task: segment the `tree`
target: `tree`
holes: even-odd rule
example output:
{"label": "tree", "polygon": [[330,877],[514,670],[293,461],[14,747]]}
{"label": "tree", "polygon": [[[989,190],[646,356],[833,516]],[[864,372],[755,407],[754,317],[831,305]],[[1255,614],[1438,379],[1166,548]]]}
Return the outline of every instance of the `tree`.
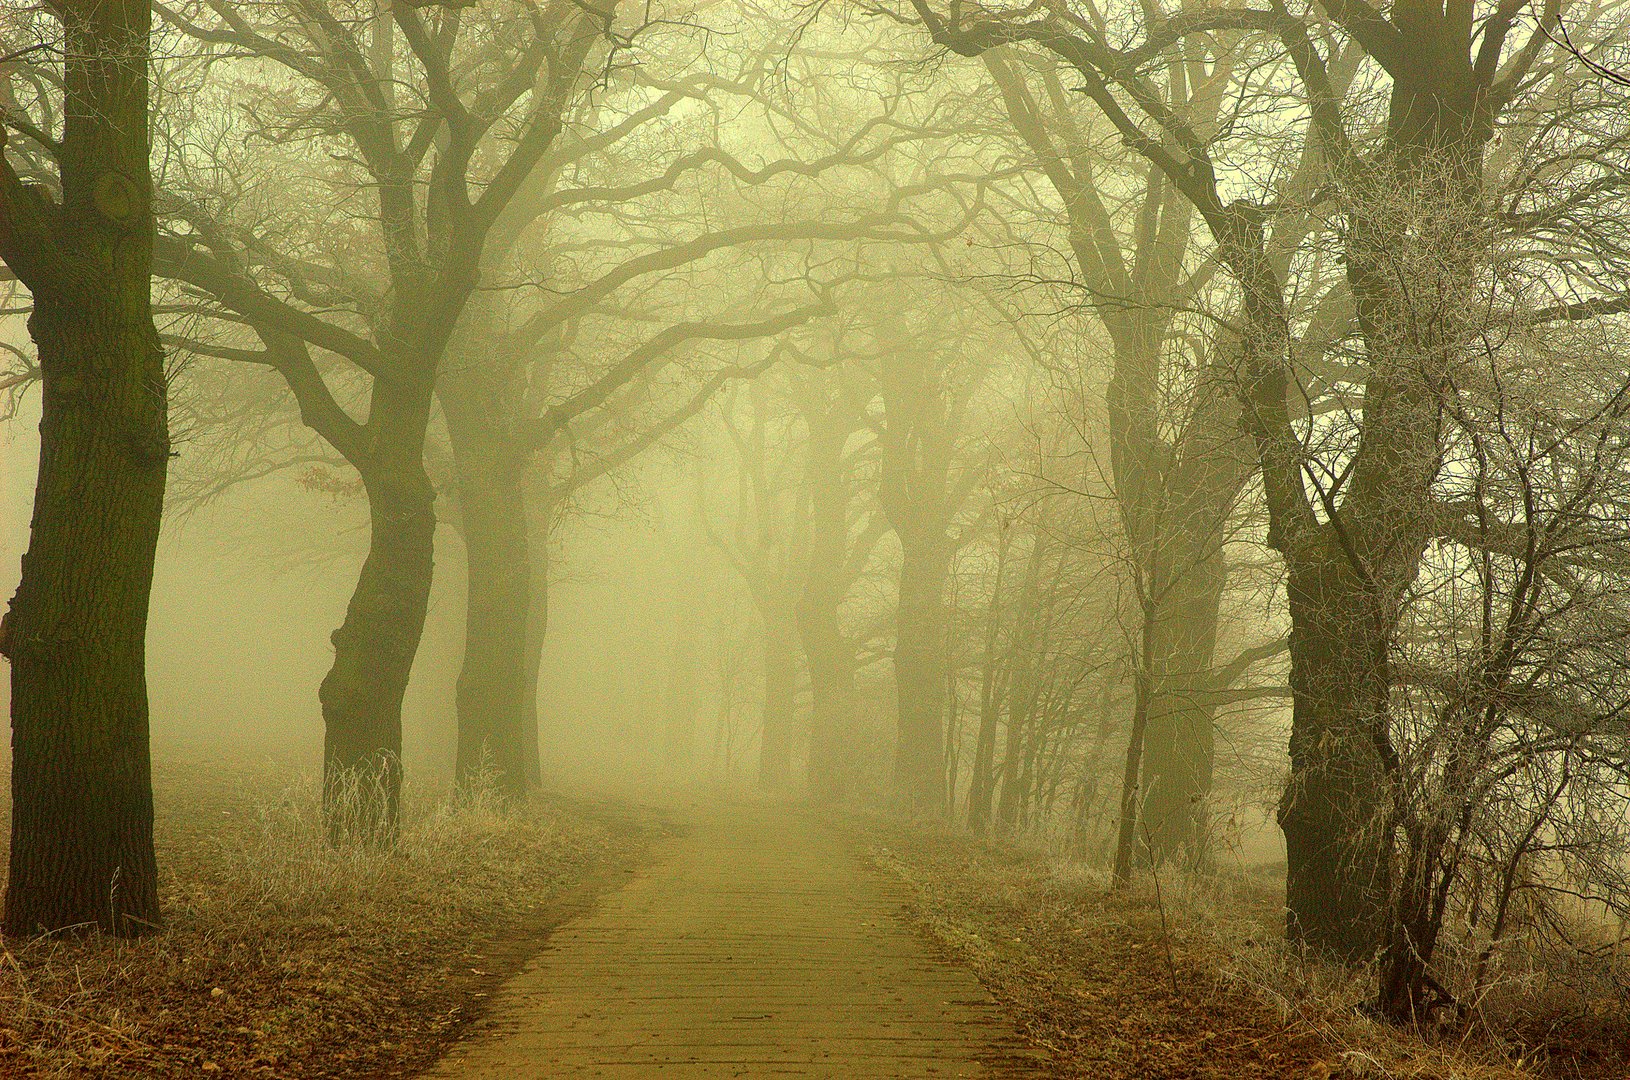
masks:
{"label": "tree", "polygon": [[898,709],[894,772],[895,798],[913,813],[943,815],[947,808],[945,765],[947,582],[957,543],[952,531],[954,518],[971,488],[972,470],[957,468],[959,443],[965,436],[970,400],[987,368],[962,362],[961,348],[945,336],[954,324],[930,328],[927,308],[898,307],[876,313],[871,326],[875,340],[872,372],[882,406],[879,436],[879,504],[898,540],[900,549],[894,649],[894,669]]}
{"label": "tree", "polygon": [[1395,705],[1400,777],[1388,827],[1396,849],[1379,970],[1378,1011],[1402,1023],[1468,1013],[1488,991],[1507,938],[1519,932],[1542,938],[1570,921],[1558,908],[1581,899],[1621,918],[1626,911],[1626,735],[1621,715],[1630,705],[1626,555],[1630,550],[1624,515],[1630,396],[1622,365],[1623,326],[1549,326],[1514,310],[1522,329],[1486,356],[1482,370],[1467,364],[1446,415],[1447,462],[1440,494],[1453,509],[1408,601],[1394,659],[1401,686]]}
{"label": "tree", "polygon": [[[1081,116],[1063,83],[1056,58],[996,50],[983,55],[1010,122],[1060,201],[1076,287],[1107,335],[1113,372],[1104,390],[1110,471],[1140,608],[1135,649],[1141,654],[1133,721],[1137,751],[1127,773],[1128,826],[1156,860],[1196,854],[1203,841],[1214,763],[1214,706],[1202,692],[1212,677],[1220,601],[1227,585],[1222,553],[1229,517],[1251,471],[1251,456],[1225,385],[1228,349],[1209,346],[1205,330],[1189,314],[1215,275],[1216,263],[1194,257],[1197,224],[1193,207],[1157,168],[1136,161],[1128,178],[1125,163],[1106,159],[1092,145],[1094,118]],[[1169,65],[1156,89],[1196,127],[1214,126],[1235,83],[1234,54]]]}
{"label": "tree", "polygon": [[808,527],[808,505],[787,475],[797,463],[788,451],[790,433],[785,418],[771,416],[767,388],[755,382],[749,393],[749,409],[744,424],[737,420],[735,402],[727,402],[722,411],[723,424],[734,451],[736,502],[731,533],[724,534],[710,521],[705,475],[698,475],[697,513],[712,544],[722,552],[745,586],[759,616],[763,680],[763,705],[761,714],[759,786],[769,791],[784,791],[792,784],[798,712],[797,701],[801,672],[798,665],[797,599],[801,590],[800,574]]}
{"label": "tree", "polygon": [[[1113,573],[1120,565],[1106,549],[1106,530],[1094,511],[1107,497],[1093,476],[1091,459],[1068,451],[1085,433],[1072,409],[1043,408],[1019,426],[1029,445],[1021,450],[1010,435],[984,488],[996,527],[980,531],[963,556],[966,604],[965,652],[978,658],[972,666],[978,717],[964,809],[969,828],[1010,833],[1060,824],[1056,800],[1072,782],[1075,788],[1067,828],[1082,832],[1081,790],[1101,788],[1103,749],[1114,720],[1098,711],[1097,685],[1113,670],[1126,668],[1118,635],[1120,598]],[[1020,380],[1020,401],[1032,397],[1035,379]]]}
{"label": "tree", "polygon": [[886,527],[881,513],[862,504],[856,522],[856,489],[869,479],[860,470],[873,444],[851,445],[866,427],[869,390],[863,373],[836,357],[827,368],[807,373],[791,390],[806,431],[802,484],[808,505],[801,592],[796,609],[798,632],[811,685],[812,709],[807,778],[811,797],[820,802],[837,802],[851,794],[855,786],[856,696],[857,643],[844,624],[842,609]]}
{"label": "tree", "polygon": [[[199,344],[202,353],[265,364],[284,376],[307,422],[357,470],[368,498],[371,542],[344,622],[334,634],[335,661],[319,692],[325,719],[325,800],[332,835],[390,840],[395,833],[401,775],[401,703],[425,619],[433,568],[436,495],[422,463],[438,373],[446,346],[479,283],[486,243],[496,223],[558,137],[591,56],[610,32],[616,7],[560,2],[477,12],[399,2],[380,8],[299,0],[246,12],[214,0],[182,8],[159,7],[165,18],[205,46],[274,63],[308,98],[283,118],[266,121],[262,134],[346,139],[358,164],[358,214],[370,225],[362,245],[379,276],[372,280],[340,256],[326,265],[310,256],[330,253],[309,237],[306,251],[283,251],[252,222],[233,220],[234,207],[187,199],[160,245],[161,272],[207,296],[229,319],[252,327],[261,349]],[[367,420],[356,421],[337,400],[311,353],[313,347],[342,358],[369,378]],[[281,109],[270,91],[260,107]]]}
{"label": "tree", "polygon": [[[1083,83],[1082,90],[1130,148],[1161,173],[1201,216],[1239,292],[1238,398],[1268,502],[1270,543],[1286,561],[1291,619],[1292,771],[1279,814],[1288,847],[1287,918],[1291,937],[1352,960],[1370,956],[1381,941],[1389,855],[1381,826],[1398,762],[1388,725],[1392,677],[1388,660],[1403,596],[1416,577],[1431,528],[1432,485],[1441,464],[1440,386],[1473,340],[1477,259],[1465,239],[1485,235],[1490,222],[1481,186],[1484,157],[1499,118],[1534,82],[1556,9],[1547,8],[1526,40],[1512,35],[1523,7],[1504,5],[1475,17],[1469,9],[1411,1],[1386,13],[1352,0],[1328,6],[1329,21],[1391,84],[1377,142],[1362,149],[1354,141],[1370,96],[1333,78],[1326,24],[1279,9],[1217,9],[1174,16],[1125,14],[1136,33],[1110,45],[1102,15],[990,5],[937,11],[927,0],[912,0],[911,12],[940,44],[973,56],[1003,44],[1027,43],[1059,57]],[[1193,53],[1212,56],[1244,49],[1256,62],[1277,64],[1299,96],[1280,105],[1280,116],[1304,120],[1317,184],[1239,194],[1220,179],[1230,125],[1196,125],[1152,84],[1148,72]],[[1306,443],[1320,428],[1299,427],[1291,398],[1300,356],[1288,271],[1316,213],[1335,219],[1362,368],[1351,380],[1363,388],[1341,452],[1321,461]]]}
{"label": "tree", "polygon": [[[121,936],[139,935],[159,926],[145,671],[146,623],[170,448],[166,418],[166,371],[150,302],[153,216],[148,129],[150,5],[124,0],[52,4],[56,30],[47,30],[42,11],[11,16],[17,29],[39,38],[5,48],[9,60],[60,51],[62,66],[31,85],[61,87],[55,103],[40,95],[42,126],[9,106],[17,97],[12,86],[0,111],[0,256],[33,296],[29,325],[43,387],[40,467],[23,577],[0,629],[0,650],[12,663],[12,836],[3,930],[23,935],[92,925]],[[32,162],[43,167],[29,179],[17,171]]]}

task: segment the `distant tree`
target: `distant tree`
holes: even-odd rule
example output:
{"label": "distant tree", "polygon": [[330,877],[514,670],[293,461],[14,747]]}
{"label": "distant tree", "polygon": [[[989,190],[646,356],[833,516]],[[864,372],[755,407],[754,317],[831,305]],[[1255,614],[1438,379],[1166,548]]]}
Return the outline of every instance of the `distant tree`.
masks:
{"label": "distant tree", "polygon": [[708,506],[714,501],[711,491],[699,484],[697,511],[709,538],[744,584],[758,614],[761,632],[764,698],[761,717],[759,785],[768,791],[786,790],[792,783],[798,713],[797,698],[800,677],[797,608],[808,523],[808,507],[795,482],[797,458],[791,447],[792,432],[785,415],[772,415],[768,387],[755,383],[750,390],[746,408],[728,401],[721,416],[735,454],[733,485],[736,491],[732,527],[726,532],[713,524]]}
{"label": "distant tree", "polygon": [[[574,115],[573,134],[554,148],[501,217],[489,241],[483,278],[493,284],[468,309],[437,384],[456,466],[472,588],[465,669],[459,681],[460,772],[486,759],[501,784],[536,772],[533,733],[520,636],[506,630],[548,584],[520,569],[546,542],[541,532],[523,535],[518,490],[554,491],[554,479],[533,482],[539,460],[607,448],[599,435],[635,439],[642,424],[667,429],[667,408],[689,410],[695,387],[714,385],[757,340],[784,344],[797,328],[833,313],[836,267],[888,246],[931,243],[960,227],[964,208],[935,206],[960,189],[977,191],[986,178],[918,165],[902,180],[888,166],[897,153],[947,145],[951,130],[928,109],[909,107],[907,74],[883,69],[841,93],[841,102],[795,105],[796,93],[774,74],[785,65],[816,72],[835,61],[799,32],[797,20],[715,8],[708,17],[721,36],[699,57],[683,44],[688,26],[649,31],[639,65],[625,68]],[[863,49],[841,54],[858,65],[868,62]]]}
{"label": "distant tree", "polygon": [[967,354],[977,338],[951,336],[969,328],[924,305],[894,304],[876,310],[868,321],[873,340],[869,365],[881,405],[878,441],[879,504],[899,542],[900,558],[895,626],[894,665],[898,710],[894,773],[895,797],[903,807],[917,813],[942,816],[949,808],[945,770],[947,681],[946,654],[949,619],[946,593],[952,558],[958,545],[953,525],[977,475],[960,452],[969,432],[972,399],[990,366]]}
{"label": "distant tree", "polygon": [[[1199,251],[1195,209],[1157,168],[1104,155],[1095,140],[1103,123],[1079,94],[1069,93],[1057,57],[994,49],[983,56],[1014,131],[1053,190],[1060,205],[1075,289],[1104,332],[1110,354],[1111,376],[1101,389],[1109,474],[1125,540],[1124,553],[1140,611],[1134,625],[1137,676],[1132,719],[1137,750],[1127,772],[1128,829],[1157,861],[1195,855],[1205,835],[1215,756],[1215,657],[1221,600],[1228,584],[1223,552],[1228,523],[1255,464],[1227,386],[1230,342],[1217,342],[1191,314],[1203,301],[1218,265]],[[1236,83],[1233,52],[1172,65],[1152,85],[1200,127],[1215,126]],[[1079,364],[1073,355],[1057,362]]]}
{"label": "distant tree", "polygon": [[[835,355],[825,368],[801,372],[788,391],[800,414],[806,434],[803,456],[802,495],[808,505],[801,592],[796,609],[798,630],[811,687],[811,718],[807,778],[810,795],[818,801],[836,802],[855,791],[858,717],[855,679],[859,664],[857,636],[842,614],[887,525],[868,492],[874,489],[875,439],[870,439],[869,382],[853,359]],[[834,351],[842,349],[841,336],[832,343]]]}
{"label": "distant tree", "polygon": [[159,926],[145,667],[147,618],[170,446],[166,420],[167,374],[150,302],[153,227],[148,114],[151,5],[135,0],[66,0],[0,16],[0,52],[13,66],[0,70],[0,255],[32,297],[29,327],[43,384],[40,463],[29,544],[17,593],[0,627],[0,650],[11,662],[13,748],[11,840],[4,931],[23,935],[89,925],[127,937]]}

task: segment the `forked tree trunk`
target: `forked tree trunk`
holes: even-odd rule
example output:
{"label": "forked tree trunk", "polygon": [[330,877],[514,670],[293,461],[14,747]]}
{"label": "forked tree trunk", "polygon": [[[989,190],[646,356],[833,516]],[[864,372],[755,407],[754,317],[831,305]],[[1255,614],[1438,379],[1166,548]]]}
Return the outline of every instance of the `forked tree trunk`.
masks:
{"label": "forked tree trunk", "polygon": [[36,310],[28,322],[43,378],[40,461],[30,539],[19,586],[0,632],[0,650],[11,659],[13,744],[11,846],[3,931],[21,935],[89,925],[120,935],[138,935],[159,926],[145,672],[145,634],[169,452],[164,361],[150,308],[152,220],[147,131],[149,3],[65,3],[64,135],[59,155],[64,202],[60,208],[0,176],[0,255],[31,291]]}
{"label": "forked tree trunk", "polygon": [[423,422],[414,417],[429,411],[428,392],[402,391],[380,380],[374,390],[373,412],[383,420],[374,452],[361,475],[369,499],[371,532],[369,549],[343,623],[332,636],[336,657],[318,692],[325,722],[324,811],[330,840],[389,845],[397,835],[401,780],[402,703],[427,614],[433,574],[435,519],[434,491],[422,463]]}

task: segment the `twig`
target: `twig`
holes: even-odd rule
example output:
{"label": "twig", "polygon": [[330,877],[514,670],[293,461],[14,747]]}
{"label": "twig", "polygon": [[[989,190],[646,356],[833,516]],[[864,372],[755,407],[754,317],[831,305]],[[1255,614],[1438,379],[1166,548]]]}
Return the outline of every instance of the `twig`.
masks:
{"label": "twig", "polygon": [[1151,875],[1153,880],[1162,933],[1161,938],[1174,997],[1181,997],[1180,992],[1166,911],[1164,905],[1158,865],[1154,857],[1147,821],[1140,822],[1144,834],[1145,848],[1150,860]]}

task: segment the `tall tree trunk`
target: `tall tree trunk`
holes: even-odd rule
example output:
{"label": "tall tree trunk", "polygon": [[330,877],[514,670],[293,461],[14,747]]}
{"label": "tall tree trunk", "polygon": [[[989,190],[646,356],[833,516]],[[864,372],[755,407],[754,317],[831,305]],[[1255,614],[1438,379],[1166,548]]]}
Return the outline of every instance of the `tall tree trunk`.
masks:
{"label": "tall tree trunk", "polygon": [[1020,772],[1024,749],[1028,719],[1014,693],[1010,690],[1003,754],[999,772],[1001,784],[997,802],[996,819],[1003,833],[1017,829],[1020,801]]}
{"label": "tall tree trunk", "polygon": [[529,602],[526,626],[526,658],[521,728],[523,760],[528,786],[536,788],[542,783],[539,696],[542,656],[546,641],[549,615],[549,512],[528,508],[530,581]]}
{"label": "tall tree trunk", "polygon": [[983,833],[990,825],[996,777],[994,756],[997,730],[1000,717],[996,697],[990,684],[990,673],[986,672],[986,685],[982,694],[979,726],[977,731],[974,761],[972,766],[967,804],[967,824],[972,831]]}
{"label": "tall tree trunk", "polygon": [[[36,296],[31,326],[43,375],[40,465],[25,569],[8,616],[5,649],[12,661],[13,801],[11,861],[5,927],[10,933],[30,933],[89,923],[125,936],[158,924],[145,660],[146,624],[168,457],[162,352],[145,306],[145,279],[139,301],[130,282],[122,298]],[[110,311],[108,300],[121,300],[125,311]]]}
{"label": "tall tree trunk", "polygon": [[943,537],[914,537],[909,529],[901,534],[902,551],[894,658],[898,713],[894,771],[895,794],[905,808],[917,813],[944,814],[944,741],[946,617],[944,594],[949,563]]}
{"label": "tall tree trunk", "polygon": [[[1483,325],[1479,280],[1488,264],[1488,212],[1479,192],[1483,151],[1494,129],[1488,89],[1496,67],[1468,59],[1475,30],[1416,4],[1400,13],[1401,45],[1387,66],[1393,79],[1384,167],[1361,176],[1347,202],[1342,254],[1370,373],[1364,388],[1363,425],[1339,508],[1326,507],[1328,520],[1311,528],[1299,463],[1289,454],[1263,455],[1265,486],[1279,493],[1269,499],[1270,532],[1287,558],[1292,693],[1291,775],[1278,812],[1287,847],[1287,930],[1291,938],[1353,962],[1367,960],[1383,945],[1394,838],[1386,834],[1399,761],[1391,741],[1389,659],[1404,603],[1435,527],[1429,509],[1442,461],[1442,391],[1468,345],[1468,328]],[[1235,258],[1248,301],[1267,294],[1270,283],[1256,284],[1248,256]],[[1274,355],[1282,355],[1283,301],[1275,301]],[[1229,245],[1242,253],[1263,248],[1259,232]]]}
{"label": "tall tree trunk", "polygon": [[1001,662],[998,651],[1003,613],[1003,592],[1011,542],[1010,523],[1003,519],[998,538],[996,570],[990,599],[985,616],[985,631],[980,700],[980,715],[967,801],[967,825],[974,832],[984,832],[990,822],[995,779],[994,760],[997,727],[999,722],[999,669]]}
{"label": "tall tree trunk", "polygon": [[1211,793],[1215,755],[1215,707],[1207,701],[1208,676],[1213,666],[1221,601],[1227,575],[1215,540],[1222,533],[1222,521],[1216,520],[1215,534],[1202,538],[1203,549],[1175,560],[1183,569],[1167,586],[1151,627],[1150,680],[1141,787],[1141,828],[1151,857],[1157,862],[1186,858],[1192,863],[1200,858],[1208,829],[1208,801]]}
{"label": "tall tree trunk", "polygon": [[528,626],[532,574],[525,492],[525,451],[514,445],[504,397],[487,386],[482,368],[454,364],[445,370],[438,390],[453,452],[467,563],[467,582],[465,651],[457,685],[457,779],[462,785],[484,777],[502,797],[524,795],[535,767],[535,737],[527,740],[529,643]]}
{"label": "tall tree trunk", "polygon": [[[1186,687],[1159,680],[1157,689],[1151,691],[1143,755],[1142,792],[1142,825],[1151,858],[1157,863],[1182,861],[1187,867],[1198,869],[1206,859],[1205,845],[1210,826],[1209,803],[1214,777],[1215,751],[1215,709]],[[1164,658],[1184,661],[1185,655]]]}
{"label": "tall tree trunk", "polygon": [[764,694],[762,716],[759,786],[767,791],[783,791],[791,784],[798,670],[794,632],[789,621],[766,615],[764,631]]}
{"label": "tall tree trunk", "polygon": [[848,588],[850,482],[844,470],[843,453],[851,431],[842,397],[835,407],[822,398],[820,409],[805,412],[809,431],[805,480],[810,499],[803,591],[796,612],[798,631],[811,684],[812,706],[810,745],[807,774],[810,797],[819,802],[838,802],[850,795],[855,781],[849,757],[854,753],[855,725],[854,646],[843,633],[839,614]]}
{"label": "tall tree trunk", "polygon": [[23,935],[92,925],[119,935],[138,935],[159,925],[145,669],[145,635],[169,452],[164,359],[150,311],[152,223],[147,124],[150,4],[106,1],[61,4],[65,29],[64,132],[59,157],[64,204],[58,209],[0,164],[0,255],[32,292],[35,309],[29,323],[43,379],[40,462],[28,548],[18,589],[0,629],[0,649],[12,662],[12,824],[4,932]]}
{"label": "tall tree trunk", "polygon": [[434,491],[422,463],[423,439],[429,408],[429,389],[378,380],[373,391],[372,414],[379,421],[373,450],[361,472],[370,507],[371,543],[342,625],[332,636],[336,657],[318,692],[325,722],[324,809],[331,840],[390,844],[397,835],[401,779],[402,703],[427,614],[433,574],[435,518]]}
{"label": "tall tree trunk", "polygon": [[1291,565],[1288,592],[1293,625],[1290,638],[1292,692],[1291,779],[1279,804],[1278,820],[1287,841],[1287,930],[1290,938],[1350,960],[1368,959],[1379,942],[1385,888],[1386,846],[1382,832],[1392,755],[1387,718],[1390,684],[1388,650],[1394,625],[1339,551],[1319,564]]}

